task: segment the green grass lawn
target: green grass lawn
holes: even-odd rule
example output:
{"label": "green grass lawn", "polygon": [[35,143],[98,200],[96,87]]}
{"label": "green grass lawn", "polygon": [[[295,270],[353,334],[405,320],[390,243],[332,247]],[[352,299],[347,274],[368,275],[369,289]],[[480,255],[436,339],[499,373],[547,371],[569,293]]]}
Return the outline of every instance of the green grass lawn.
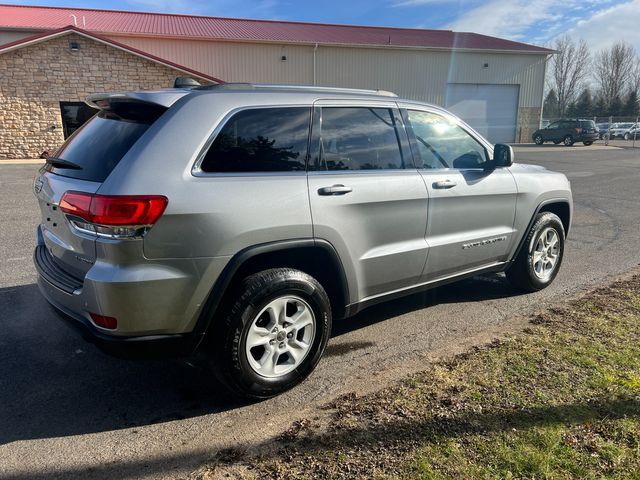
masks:
{"label": "green grass lawn", "polygon": [[[428,370],[404,380],[399,385],[368,396],[347,395],[328,407],[333,411],[330,425],[314,428],[313,422],[299,422],[276,446],[240,460],[245,466],[242,476],[262,478],[469,478],[522,478],[541,479],[640,478],[640,275],[596,291],[559,309],[554,309],[533,319],[530,327],[520,335],[431,366]],[[221,473],[232,464],[228,463],[212,470]]]}

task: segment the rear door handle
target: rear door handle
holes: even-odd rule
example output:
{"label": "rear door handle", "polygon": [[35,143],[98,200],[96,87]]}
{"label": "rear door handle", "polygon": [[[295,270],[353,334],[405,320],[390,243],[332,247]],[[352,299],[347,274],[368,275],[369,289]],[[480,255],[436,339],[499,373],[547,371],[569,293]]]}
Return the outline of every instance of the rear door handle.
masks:
{"label": "rear door handle", "polygon": [[336,185],[325,187],[323,187],[318,190],[318,194],[323,196],[342,195],[352,192],[352,189],[341,184],[336,184]]}
{"label": "rear door handle", "polygon": [[437,189],[448,189],[456,186],[458,184],[454,181],[450,180],[446,180],[438,181],[433,183],[433,187]]}

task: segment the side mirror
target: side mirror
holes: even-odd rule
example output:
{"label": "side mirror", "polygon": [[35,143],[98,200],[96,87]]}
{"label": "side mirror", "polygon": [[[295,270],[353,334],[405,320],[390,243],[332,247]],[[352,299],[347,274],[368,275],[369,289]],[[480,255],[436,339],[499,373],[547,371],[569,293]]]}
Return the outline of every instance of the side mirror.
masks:
{"label": "side mirror", "polygon": [[494,154],[492,162],[490,162],[494,168],[503,167],[510,167],[513,163],[514,157],[514,153],[512,147],[506,144],[496,144],[494,147]]}

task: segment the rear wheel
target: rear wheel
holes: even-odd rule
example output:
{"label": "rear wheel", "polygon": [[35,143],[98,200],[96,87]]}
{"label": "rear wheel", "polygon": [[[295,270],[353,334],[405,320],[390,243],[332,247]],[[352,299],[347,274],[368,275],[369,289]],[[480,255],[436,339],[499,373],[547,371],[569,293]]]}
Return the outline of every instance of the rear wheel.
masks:
{"label": "rear wheel", "polygon": [[624,139],[627,140],[629,140],[631,138],[629,134],[630,133],[625,133],[624,135]]}
{"label": "rear wheel", "polygon": [[545,142],[544,141],[543,137],[539,134],[536,134],[533,139],[536,145],[541,145]]}
{"label": "rear wheel", "polygon": [[211,332],[210,353],[218,376],[227,387],[238,395],[253,398],[268,398],[281,393],[300,383],[312,372],[324,352],[331,331],[331,308],[327,294],[318,281],[302,271],[284,268],[261,271],[244,279],[236,290],[236,295],[230,300],[226,315]]}
{"label": "rear wheel", "polygon": [[564,145],[567,146],[571,146],[574,144],[574,140],[572,136],[570,135],[566,135],[563,140]]}
{"label": "rear wheel", "polygon": [[506,272],[507,279],[517,288],[526,292],[533,292],[545,288],[554,281],[562,262],[564,250],[565,234],[563,224],[558,216],[549,212],[544,212],[537,215],[520,252]]}
{"label": "rear wheel", "polygon": [[582,143],[586,146],[589,146],[593,144],[593,142],[591,141],[586,141]]}

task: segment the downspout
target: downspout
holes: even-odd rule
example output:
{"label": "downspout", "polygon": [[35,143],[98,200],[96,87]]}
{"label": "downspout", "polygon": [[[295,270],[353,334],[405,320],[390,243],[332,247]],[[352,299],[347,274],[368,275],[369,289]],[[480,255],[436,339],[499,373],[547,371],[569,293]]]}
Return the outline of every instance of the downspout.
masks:
{"label": "downspout", "polygon": [[317,72],[316,61],[316,54],[318,47],[318,43],[315,43],[313,51],[313,86],[317,85],[317,78],[316,70]]}

